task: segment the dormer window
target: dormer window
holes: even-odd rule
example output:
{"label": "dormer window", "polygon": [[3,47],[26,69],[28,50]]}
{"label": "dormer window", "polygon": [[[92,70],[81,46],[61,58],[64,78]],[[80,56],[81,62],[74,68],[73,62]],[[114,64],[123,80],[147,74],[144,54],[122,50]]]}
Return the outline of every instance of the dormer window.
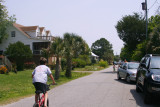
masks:
{"label": "dormer window", "polygon": [[15,31],[11,31],[11,37],[15,37],[16,35]]}

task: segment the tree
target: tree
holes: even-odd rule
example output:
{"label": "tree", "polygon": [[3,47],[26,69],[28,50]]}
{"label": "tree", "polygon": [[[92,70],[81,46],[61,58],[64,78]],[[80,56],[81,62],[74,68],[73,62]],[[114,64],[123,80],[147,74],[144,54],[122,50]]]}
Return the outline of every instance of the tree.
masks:
{"label": "tree", "polygon": [[127,48],[130,53],[132,54],[132,52],[136,49],[136,45],[144,41],[146,36],[145,37],[145,33],[146,29],[145,31],[146,22],[144,18],[142,17],[143,16],[137,13],[134,13],[134,15],[127,15],[123,17],[120,21],[118,21],[117,25],[115,27],[117,30],[118,35],[121,40],[123,40],[123,41],[128,48]]}
{"label": "tree", "polygon": [[105,38],[101,38],[101,39],[94,42],[91,47],[92,52],[99,56],[100,59],[107,60],[109,63],[111,57],[112,60],[114,55],[113,54],[112,46],[109,42],[109,40],[108,42]]}
{"label": "tree", "polygon": [[64,51],[64,55],[66,59],[67,64],[66,67],[66,74],[65,72],[66,77],[71,77],[72,75],[71,76],[72,64],[72,59],[74,54],[73,45],[74,40],[76,35],[72,33],[73,34],[67,33],[65,33],[64,36],[64,47],[65,45]]}
{"label": "tree", "polygon": [[149,40],[147,44],[147,52],[150,53],[155,54],[159,54],[160,52],[160,23],[156,28],[155,27],[153,31],[150,35]]}
{"label": "tree", "polygon": [[124,60],[126,59],[128,61],[132,60],[131,59],[132,54],[127,50],[129,50],[127,46],[124,46],[121,50],[120,56],[121,60],[125,61]]}
{"label": "tree", "polygon": [[90,50],[88,44],[84,41],[82,37],[78,35],[76,35],[74,36],[73,47],[73,57],[75,58],[77,58],[81,55],[90,55]]}
{"label": "tree", "polygon": [[51,53],[50,54],[50,49],[49,46],[46,50],[46,48],[42,48],[42,51],[41,56],[47,59],[47,63],[48,63],[48,59]]}
{"label": "tree", "polygon": [[54,41],[51,46],[51,53],[55,55],[56,57],[56,61],[55,74],[55,79],[58,80],[60,75],[60,60],[59,60],[61,56],[62,58],[64,48],[63,39],[59,37],[56,37]]}
{"label": "tree", "polygon": [[120,59],[120,55],[115,55],[114,57],[114,61],[117,61],[117,63]]}
{"label": "tree", "polygon": [[133,53],[132,58],[132,60],[139,61],[143,58],[141,57],[144,57],[146,53],[147,49],[146,51],[147,47],[147,41],[145,41],[143,42],[139,44],[138,44],[136,49]]}
{"label": "tree", "polygon": [[8,37],[8,35],[6,31],[8,26],[10,25],[16,20],[14,16],[9,17],[8,14],[8,12],[6,8],[2,3],[5,1],[1,0],[0,1],[0,43],[1,43],[3,39]]}
{"label": "tree", "polygon": [[149,18],[148,25],[148,31],[149,33],[153,32],[155,28],[157,28],[160,24],[160,16],[158,15],[154,16],[151,16],[151,18]]}
{"label": "tree", "polygon": [[19,41],[15,43],[9,45],[5,52],[5,54],[10,60],[11,58],[11,61],[15,63],[17,67],[18,72],[19,71],[24,69],[24,62],[27,58],[31,58],[32,56],[32,52],[29,47],[24,45],[22,42]]}

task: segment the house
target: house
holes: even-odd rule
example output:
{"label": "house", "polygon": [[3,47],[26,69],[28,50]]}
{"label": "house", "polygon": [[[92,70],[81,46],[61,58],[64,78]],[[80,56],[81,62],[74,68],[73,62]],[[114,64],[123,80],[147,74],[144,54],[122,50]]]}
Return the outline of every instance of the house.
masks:
{"label": "house", "polygon": [[99,56],[98,56],[92,52],[91,53],[91,60],[99,61]]}
{"label": "house", "polygon": [[[8,34],[8,38],[3,40],[1,44],[0,45],[0,52],[2,55],[4,51],[5,51],[9,44],[14,43],[18,41],[22,42],[23,43],[30,48],[34,56],[34,58],[35,60],[39,58],[40,57],[42,48],[46,48],[47,49],[50,45],[53,42],[54,38],[51,33],[51,32],[47,30],[47,32],[45,28],[46,27],[32,26],[25,26],[15,23],[14,22],[13,26],[9,26],[7,30]],[[53,58],[49,58],[51,59],[53,60]],[[48,61],[51,62],[52,62],[52,61]]]}

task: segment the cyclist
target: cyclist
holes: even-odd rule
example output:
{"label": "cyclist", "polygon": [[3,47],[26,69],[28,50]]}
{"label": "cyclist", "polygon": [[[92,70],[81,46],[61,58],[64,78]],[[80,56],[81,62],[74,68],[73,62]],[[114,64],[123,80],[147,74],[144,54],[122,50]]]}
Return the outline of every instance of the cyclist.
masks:
{"label": "cyclist", "polygon": [[113,60],[113,72],[115,72],[115,62]]}
{"label": "cyclist", "polygon": [[[32,77],[33,83],[35,87],[36,91],[39,90],[43,92],[44,94],[45,92],[45,98],[44,107],[47,107],[47,99],[48,95],[47,90],[48,89],[47,82],[47,75],[50,76],[50,77],[53,82],[53,84],[56,84],[53,76],[51,71],[49,67],[46,66],[46,62],[47,62],[46,58],[42,57],[40,59],[40,65],[36,67],[32,73]],[[38,96],[40,95],[36,94],[35,95],[35,101],[38,105]]]}

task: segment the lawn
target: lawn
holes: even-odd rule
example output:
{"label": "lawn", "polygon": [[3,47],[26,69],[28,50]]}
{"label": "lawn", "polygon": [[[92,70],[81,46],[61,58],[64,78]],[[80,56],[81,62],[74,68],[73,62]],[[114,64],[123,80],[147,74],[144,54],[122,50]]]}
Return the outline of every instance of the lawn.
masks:
{"label": "lawn", "polygon": [[[32,84],[32,77],[31,79],[32,70],[27,70],[25,71],[21,71],[16,74],[12,72],[11,71],[8,75],[4,74],[0,74],[0,105],[10,103],[8,102],[13,102],[25,97],[32,96],[34,94],[35,90],[33,85]],[[65,76],[65,72],[61,72],[60,79],[55,82],[59,83],[57,84],[60,85],[67,82],[72,80],[75,79],[76,79],[83,76],[89,75],[91,73],[73,72],[72,73],[72,78],[66,78]],[[50,78],[49,77],[49,82],[47,83],[51,83],[52,82]],[[53,70],[52,72],[54,72]],[[53,86],[52,87],[53,89]]]}

